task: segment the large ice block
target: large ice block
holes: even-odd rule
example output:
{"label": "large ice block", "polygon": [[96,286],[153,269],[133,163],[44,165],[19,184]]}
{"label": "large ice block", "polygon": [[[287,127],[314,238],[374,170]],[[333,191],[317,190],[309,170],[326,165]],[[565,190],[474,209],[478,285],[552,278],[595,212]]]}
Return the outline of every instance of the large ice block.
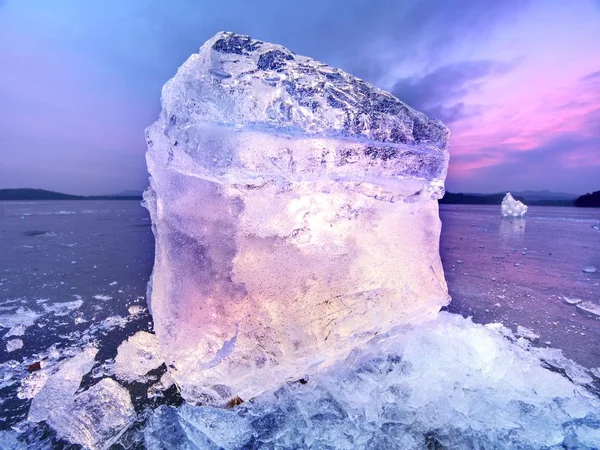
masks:
{"label": "large ice block", "polygon": [[278,46],[231,33],[218,33],[189,58],[162,90],[162,111],[158,120],[147,129],[149,186],[144,198],[151,215],[156,242],[155,264],[148,291],[156,332],[167,366],[185,398],[190,402],[221,405],[236,397],[249,399],[288,380],[298,380],[348,355],[353,348],[395,325],[430,320],[449,299],[438,250],[440,230],[437,201],[443,194],[448,161],[449,130],[440,122],[414,110],[396,98],[351,75]]}

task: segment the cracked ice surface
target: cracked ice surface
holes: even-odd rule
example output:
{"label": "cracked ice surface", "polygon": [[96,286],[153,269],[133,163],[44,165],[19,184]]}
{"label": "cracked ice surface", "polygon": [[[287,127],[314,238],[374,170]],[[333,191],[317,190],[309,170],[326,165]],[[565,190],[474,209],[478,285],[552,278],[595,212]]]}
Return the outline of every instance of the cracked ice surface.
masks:
{"label": "cracked ice surface", "polygon": [[443,124],[415,111],[391,95],[353,76],[278,46],[230,33],[219,33],[188,59],[162,90],[162,111],[158,121],[147,129],[148,151],[146,157],[151,179],[145,197],[156,238],[155,264],[149,291],[156,332],[171,375],[188,401],[222,404],[237,396],[247,400],[288,380],[299,379],[347,356],[354,347],[398,324],[422,322],[435,316],[449,300],[438,250],[440,227],[437,199],[441,197],[447,169],[449,132]]}
{"label": "cracked ice surface", "polygon": [[502,202],[501,207],[501,212],[504,217],[520,217],[524,216],[528,209],[528,207],[520,201],[513,198],[512,194],[509,191],[505,196]]}
{"label": "cracked ice surface", "polygon": [[[160,407],[148,421],[144,434],[147,448],[158,448],[161,444],[173,449],[205,448],[210,449],[273,448],[400,449],[447,448],[594,449],[600,440],[600,402],[597,396],[557,373],[541,367],[548,360],[560,358],[558,350],[535,348],[499,324],[478,325],[457,315],[441,313],[437,320],[418,326],[396,330],[389,336],[378,336],[348,357],[303,383],[293,382],[230,410],[184,405],[179,408]],[[579,370],[585,370],[571,362]]]}

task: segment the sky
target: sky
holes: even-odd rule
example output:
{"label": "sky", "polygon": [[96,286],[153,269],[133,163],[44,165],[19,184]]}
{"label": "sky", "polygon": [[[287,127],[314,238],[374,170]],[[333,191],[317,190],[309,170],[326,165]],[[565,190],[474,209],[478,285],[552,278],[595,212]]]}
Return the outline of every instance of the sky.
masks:
{"label": "sky", "polygon": [[271,1],[223,0],[218,2],[199,0],[0,0],[0,188],[34,187],[84,195],[117,193],[123,190],[143,190],[147,183],[144,129],[159,116],[161,88],[183,62],[217,31],[227,30],[284,45],[293,51],[341,68],[392,93],[411,106],[445,122],[452,132],[450,148],[451,159],[446,188],[452,192],[492,192],[546,189],[580,194],[600,189],[600,0],[337,0]]}

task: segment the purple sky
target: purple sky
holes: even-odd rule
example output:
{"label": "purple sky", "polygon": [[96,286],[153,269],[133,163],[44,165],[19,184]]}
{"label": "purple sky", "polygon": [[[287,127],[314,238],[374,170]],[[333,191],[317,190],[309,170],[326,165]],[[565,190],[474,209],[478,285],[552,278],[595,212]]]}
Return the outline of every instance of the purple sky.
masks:
{"label": "purple sky", "polygon": [[121,0],[0,0],[0,187],[36,187],[78,194],[114,193],[126,189],[142,190],[146,184],[144,128],[158,116],[160,87],[189,55],[217,31],[230,30],[287,46],[294,51],[345,69],[393,93],[410,105],[444,121],[452,129],[451,162],[446,189],[456,192],[489,192],[530,189],[544,189],[580,193],[600,189],[600,1],[596,0],[486,0],[470,1],[330,0],[283,1]]}

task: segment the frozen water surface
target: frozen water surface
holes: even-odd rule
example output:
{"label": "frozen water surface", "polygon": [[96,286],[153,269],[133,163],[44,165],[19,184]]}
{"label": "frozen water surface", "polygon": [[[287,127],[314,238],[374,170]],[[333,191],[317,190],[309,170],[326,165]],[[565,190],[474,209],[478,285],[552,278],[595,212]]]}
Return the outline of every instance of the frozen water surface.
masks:
{"label": "frozen water surface", "polygon": [[[440,247],[441,255],[452,301],[448,307],[449,311],[471,316],[479,323],[500,322],[515,331],[519,324],[540,335],[538,345],[562,348],[566,356],[587,367],[600,367],[600,321],[577,308],[575,303],[587,302],[597,308],[600,303],[600,273],[583,273],[581,267],[600,264],[600,238],[592,226],[600,217],[599,209],[531,206],[525,217],[516,219],[498,218],[498,206],[440,205],[440,214],[443,224]],[[456,260],[462,260],[463,264],[456,264]]]}
{"label": "frozen water surface", "polygon": [[[330,381],[313,377],[286,387],[281,393],[272,393],[225,412],[238,414],[246,424],[251,411],[252,442],[265,442],[264,449],[287,434],[283,428],[322,422],[323,441],[336,439],[338,429],[356,430],[349,436],[372,435],[371,448],[421,448],[441,448],[436,442],[472,442],[462,448],[486,448],[493,427],[504,437],[510,420],[513,434],[527,443],[542,426],[536,415],[545,419],[544,442],[562,439],[566,448],[598,448],[598,422],[590,416],[573,419],[589,412],[583,396],[597,392],[600,375],[600,321],[565,301],[565,297],[600,304],[600,273],[582,273],[583,266],[600,266],[598,233],[591,225],[600,222],[599,210],[568,208],[530,207],[526,217],[517,221],[499,218],[498,207],[441,205],[440,212],[442,221],[441,256],[453,301],[448,307],[452,312],[472,316],[477,323],[501,322],[516,333],[518,324],[541,336],[532,345],[516,336],[505,342],[497,340],[502,327],[478,327],[456,318],[443,323],[431,338],[420,334],[416,342],[420,351],[395,350],[405,360],[417,358],[416,368],[398,380],[408,391],[391,388],[379,397],[365,398],[377,377],[350,358],[337,378],[335,372]],[[117,356],[117,347],[139,331],[152,331],[142,297],[152,264],[152,236],[146,211],[136,202],[86,202],[0,203],[3,212],[0,233],[9,239],[0,239],[0,308],[4,322],[2,335],[21,323],[19,309],[28,317],[23,336],[24,348],[8,354],[0,347],[0,448],[34,449],[69,448],[44,421],[29,428],[26,420],[31,401],[63,361],[76,355],[86,339],[93,340],[100,348],[93,361],[97,369]],[[194,425],[196,418],[209,416],[163,406],[152,415],[159,404],[178,405],[173,389],[161,390],[171,382],[160,368],[151,372],[145,386],[123,384],[139,412],[136,424],[119,438],[114,449],[171,448],[199,448],[191,442],[211,439],[208,424]],[[383,424],[383,438],[370,421],[369,431],[356,431],[361,422],[346,422],[326,391],[334,381],[346,376],[367,383],[354,391],[355,402],[346,409],[345,396],[340,403],[346,413],[364,410],[372,400],[370,417],[379,418],[373,411],[386,402],[388,414],[403,413]],[[436,424],[448,419],[425,408],[419,413],[405,402],[390,401],[401,396],[440,400],[444,414],[451,410],[460,436],[454,439],[445,428],[426,432],[425,414],[429,411]],[[273,410],[275,394],[292,403],[312,406],[303,408],[296,425],[279,420],[286,411]],[[65,317],[46,312],[43,305],[77,300],[76,293],[84,303]],[[540,371],[558,387],[543,389],[547,397],[525,389],[526,383],[535,388]],[[111,372],[94,379],[91,370],[76,389],[84,392]],[[564,385],[574,393],[554,402],[555,416],[548,413],[549,398],[565,395]],[[521,378],[511,395],[505,367]],[[463,390],[464,380],[474,378],[480,382],[481,391]],[[28,230],[55,230],[55,236],[29,236],[22,233]],[[48,212],[79,209],[99,212],[63,215]],[[490,364],[489,348],[497,348],[501,358]],[[114,298],[106,302],[93,299],[99,292]],[[360,351],[369,361],[377,346]],[[463,355],[455,355],[450,349],[463,344]],[[452,368],[451,359],[460,357],[461,366]],[[67,338],[75,331],[82,335],[73,341]],[[435,355],[420,361],[414,354]],[[480,341],[486,344],[477,352],[473,346]],[[449,369],[435,374],[442,363]],[[503,405],[499,398],[505,394],[509,400]],[[450,336],[445,346],[439,337]],[[554,372],[538,369],[540,363]],[[472,367],[495,368],[485,372]],[[40,362],[38,371],[27,370]],[[555,432],[562,419],[563,431]],[[306,389],[295,394],[287,389]],[[87,321],[76,325],[78,316]],[[469,426],[466,412],[474,419]],[[569,359],[593,370],[587,371]],[[454,403],[445,405],[442,396]],[[21,220],[22,211],[31,213]],[[458,382],[456,390],[450,379]],[[77,246],[62,245],[78,242]]]}
{"label": "frozen water surface", "polygon": [[[463,448],[499,448],[489,443],[490,436],[531,444],[505,444],[503,448],[544,448],[540,443],[563,442],[554,448],[599,448],[596,396],[600,374],[600,320],[567,302],[564,297],[600,305],[600,273],[583,273],[583,266],[600,267],[600,242],[598,232],[591,226],[600,222],[600,210],[531,206],[525,218],[514,221],[499,218],[498,207],[442,205],[439,210],[442,221],[441,256],[453,301],[448,309],[480,323],[501,322],[516,333],[518,324],[541,336],[532,345],[515,335],[501,342],[502,327],[478,327],[458,318],[442,320],[437,331],[432,323],[427,334],[414,334],[412,350],[404,344],[389,353],[417,363],[400,374],[401,363],[388,362],[384,342],[364,349],[329,373],[332,378],[312,377],[225,411],[238,416],[225,423],[246,423],[238,434],[224,438],[219,425],[211,435],[210,423],[195,424],[210,415],[179,410],[173,389],[164,392],[160,389],[171,384],[160,368],[152,371],[145,385],[123,383],[139,413],[133,426],[113,444],[114,449],[171,448],[199,449],[193,442],[229,442],[235,445],[251,431],[250,447],[273,448],[278,440],[291,439],[289,431],[317,424],[314,432],[306,431],[315,449],[337,439],[339,449],[361,436],[371,436],[370,448],[442,448],[437,443],[459,442]],[[87,339],[99,345],[94,361],[96,368],[116,357],[118,346],[139,331],[152,331],[143,298],[152,265],[153,242],[147,213],[137,202],[46,202],[36,203],[0,202],[0,316],[2,320],[0,359],[0,449],[77,448],[61,438],[45,423],[26,425],[31,402],[62,362],[77,355]],[[63,317],[45,311],[43,305],[75,301],[80,294],[83,304]],[[72,399],[102,380],[92,377],[93,368],[75,389]],[[5,342],[16,337],[24,341],[23,348],[6,354]],[[347,387],[352,379],[360,388],[345,393],[331,383],[338,381]],[[54,235],[25,235],[30,230],[52,231]],[[23,335],[4,337],[15,326]],[[92,299],[99,294],[112,296],[107,302]],[[418,410],[416,400],[434,402]],[[116,412],[115,423],[129,421]],[[81,211],[76,214],[52,214],[61,211]],[[381,388],[381,396],[365,395]],[[289,402],[289,411],[275,408]],[[98,427],[120,433],[119,426],[104,428]],[[94,432],[93,436],[108,436],[109,432]],[[389,378],[380,373],[392,367]],[[349,436],[338,434],[339,430],[350,430]],[[398,382],[398,389],[385,380]],[[458,356],[453,347],[464,349]],[[538,379],[543,390],[536,392]],[[87,322],[76,323],[78,316]]]}

